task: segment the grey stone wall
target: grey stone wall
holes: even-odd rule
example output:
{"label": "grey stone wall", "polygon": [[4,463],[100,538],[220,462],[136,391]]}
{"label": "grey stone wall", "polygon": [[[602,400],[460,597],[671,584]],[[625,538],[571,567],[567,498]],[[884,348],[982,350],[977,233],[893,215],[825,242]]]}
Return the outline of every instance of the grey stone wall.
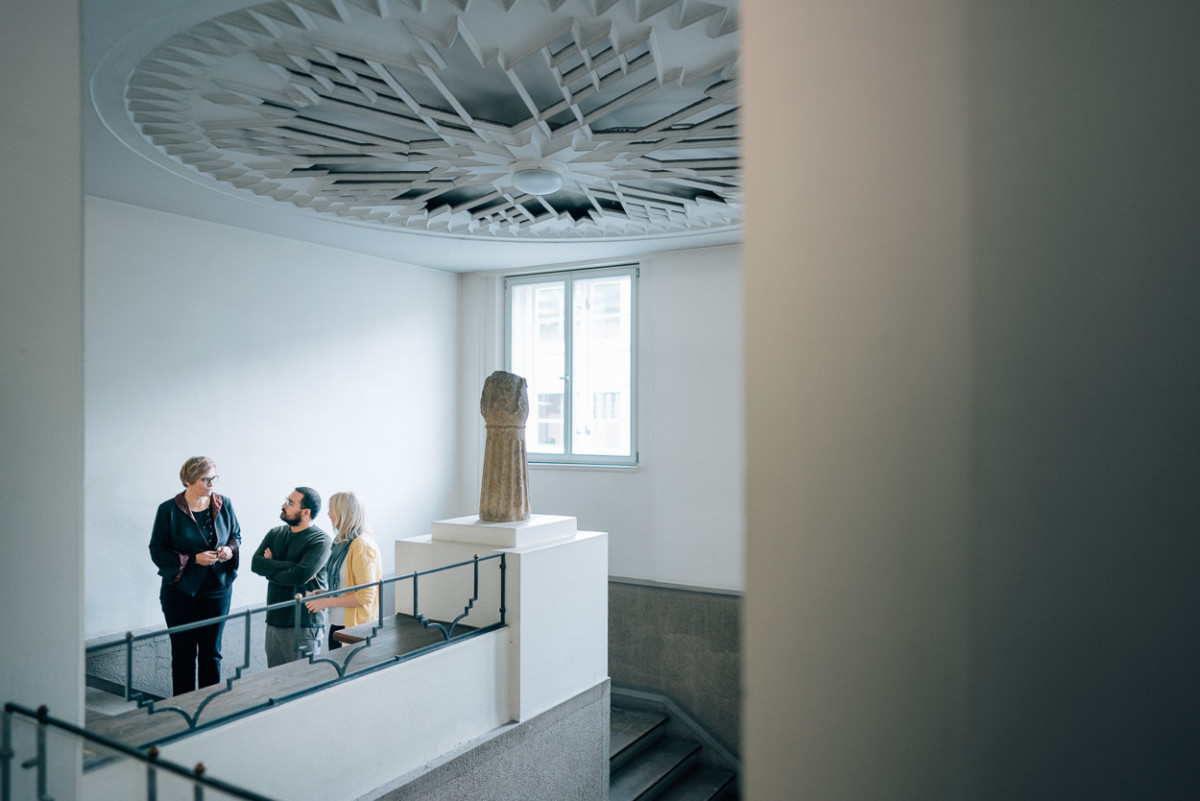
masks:
{"label": "grey stone wall", "polygon": [[741,640],[740,625],[741,595],[678,587],[623,579],[609,580],[609,674],[614,686],[663,694],[670,698],[734,754],[740,754],[740,662]]}
{"label": "grey stone wall", "polygon": [[609,788],[610,688],[607,681],[528,721],[504,726],[407,775],[361,798],[357,801],[458,801],[465,798],[480,801],[607,801]]}

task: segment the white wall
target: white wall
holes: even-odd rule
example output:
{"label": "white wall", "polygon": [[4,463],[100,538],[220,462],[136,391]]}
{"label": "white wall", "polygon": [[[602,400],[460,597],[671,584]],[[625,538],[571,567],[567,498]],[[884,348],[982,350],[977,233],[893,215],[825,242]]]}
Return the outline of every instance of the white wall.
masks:
{"label": "white wall", "polygon": [[1195,569],[1200,557],[1195,497],[1200,478],[1200,273],[1200,108],[1194,101],[1200,56],[1193,37],[1200,19],[1194,4],[1009,0],[937,0],[900,4],[884,0],[745,0],[747,192],[746,289],[748,547],[744,638],[746,799],[1185,798],[1199,794],[1200,708]]}
{"label": "white wall", "polygon": [[[249,557],[269,528],[278,524],[279,503],[296,485],[312,485],[326,498],[337,490],[356,490],[364,498],[384,558],[384,573],[392,571],[393,541],[428,531],[429,521],[455,513],[456,277],[451,274],[264,235],[89,197],[86,206],[86,632],[90,637],[163,622],[157,599],[158,580],[146,549],[157,504],[179,492],[178,469],[187,456],[203,453],[217,460],[220,491],[231,498],[243,529],[244,561],[234,588],[233,607],[265,603],[266,582],[249,571]],[[333,532],[323,509],[318,524]]]}
{"label": "white wall", "polygon": [[[0,11],[0,172],[5,190],[0,203],[0,507],[0,603],[5,611],[0,629],[0,703],[15,702],[31,709],[46,704],[51,715],[76,723],[82,721],[83,477],[83,290],[78,6],[67,0],[53,0],[33,7],[5,2]],[[48,737],[52,753],[48,791],[56,798],[74,798],[80,749],[52,734]],[[35,755],[32,726],[18,718],[13,724],[14,766]],[[34,771],[15,769],[11,789],[17,798],[35,796]]]}
{"label": "white wall", "polygon": [[[637,370],[639,382],[639,468],[635,470],[530,467],[530,501],[535,513],[577,516],[581,529],[609,531],[611,575],[738,591],[743,587],[744,509],[742,479],[743,416],[742,383],[741,249],[732,246],[647,255],[640,262]],[[463,415],[460,427],[463,479],[459,515],[477,514],[485,430],[478,404],[484,380],[493,370],[504,369],[503,284],[497,274],[462,275],[460,380]]]}

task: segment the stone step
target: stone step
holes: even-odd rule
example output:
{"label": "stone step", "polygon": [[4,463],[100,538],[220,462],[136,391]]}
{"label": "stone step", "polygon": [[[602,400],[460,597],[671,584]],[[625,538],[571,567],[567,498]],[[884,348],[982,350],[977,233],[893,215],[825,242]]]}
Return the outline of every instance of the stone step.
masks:
{"label": "stone step", "polygon": [[719,768],[700,765],[694,767],[677,782],[659,796],[657,801],[710,801],[726,800],[734,798],[735,782],[735,773]]}
{"label": "stone step", "polygon": [[668,718],[662,714],[617,707],[612,707],[610,713],[610,770],[615,769],[649,746],[663,734]]}
{"label": "stone step", "polygon": [[693,741],[664,737],[659,737],[647,748],[613,772],[610,779],[609,801],[647,801],[656,797],[691,768],[700,751],[700,745]]}

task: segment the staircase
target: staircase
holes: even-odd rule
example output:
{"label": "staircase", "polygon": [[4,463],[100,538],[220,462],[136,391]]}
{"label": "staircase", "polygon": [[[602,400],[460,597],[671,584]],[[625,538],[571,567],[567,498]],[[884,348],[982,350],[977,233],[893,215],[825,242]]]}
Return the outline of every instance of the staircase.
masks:
{"label": "staircase", "polygon": [[669,730],[670,716],[659,711],[618,706],[615,697],[610,720],[610,780],[609,801],[736,801],[736,774],[731,770],[710,764],[700,742]]}

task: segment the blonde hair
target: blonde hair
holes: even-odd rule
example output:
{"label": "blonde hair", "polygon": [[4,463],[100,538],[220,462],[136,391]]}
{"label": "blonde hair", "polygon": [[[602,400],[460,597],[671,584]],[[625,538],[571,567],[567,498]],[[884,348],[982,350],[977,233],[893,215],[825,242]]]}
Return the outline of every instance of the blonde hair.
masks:
{"label": "blonde hair", "polygon": [[210,458],[202,456],[193,456],[185,461],[180,470],[180,479],[185,487],[193,483],[202,477],[211,470],[216,470],[216,463]]}
{"label": "blonde hair", "polygon": [[354,492],[336,492],[328,499],[328,512],[337,532],[334,543],[342,543],[353,539],[364,532],[370,534],[371,530],[366,521],[365,509],[361,501]]}

